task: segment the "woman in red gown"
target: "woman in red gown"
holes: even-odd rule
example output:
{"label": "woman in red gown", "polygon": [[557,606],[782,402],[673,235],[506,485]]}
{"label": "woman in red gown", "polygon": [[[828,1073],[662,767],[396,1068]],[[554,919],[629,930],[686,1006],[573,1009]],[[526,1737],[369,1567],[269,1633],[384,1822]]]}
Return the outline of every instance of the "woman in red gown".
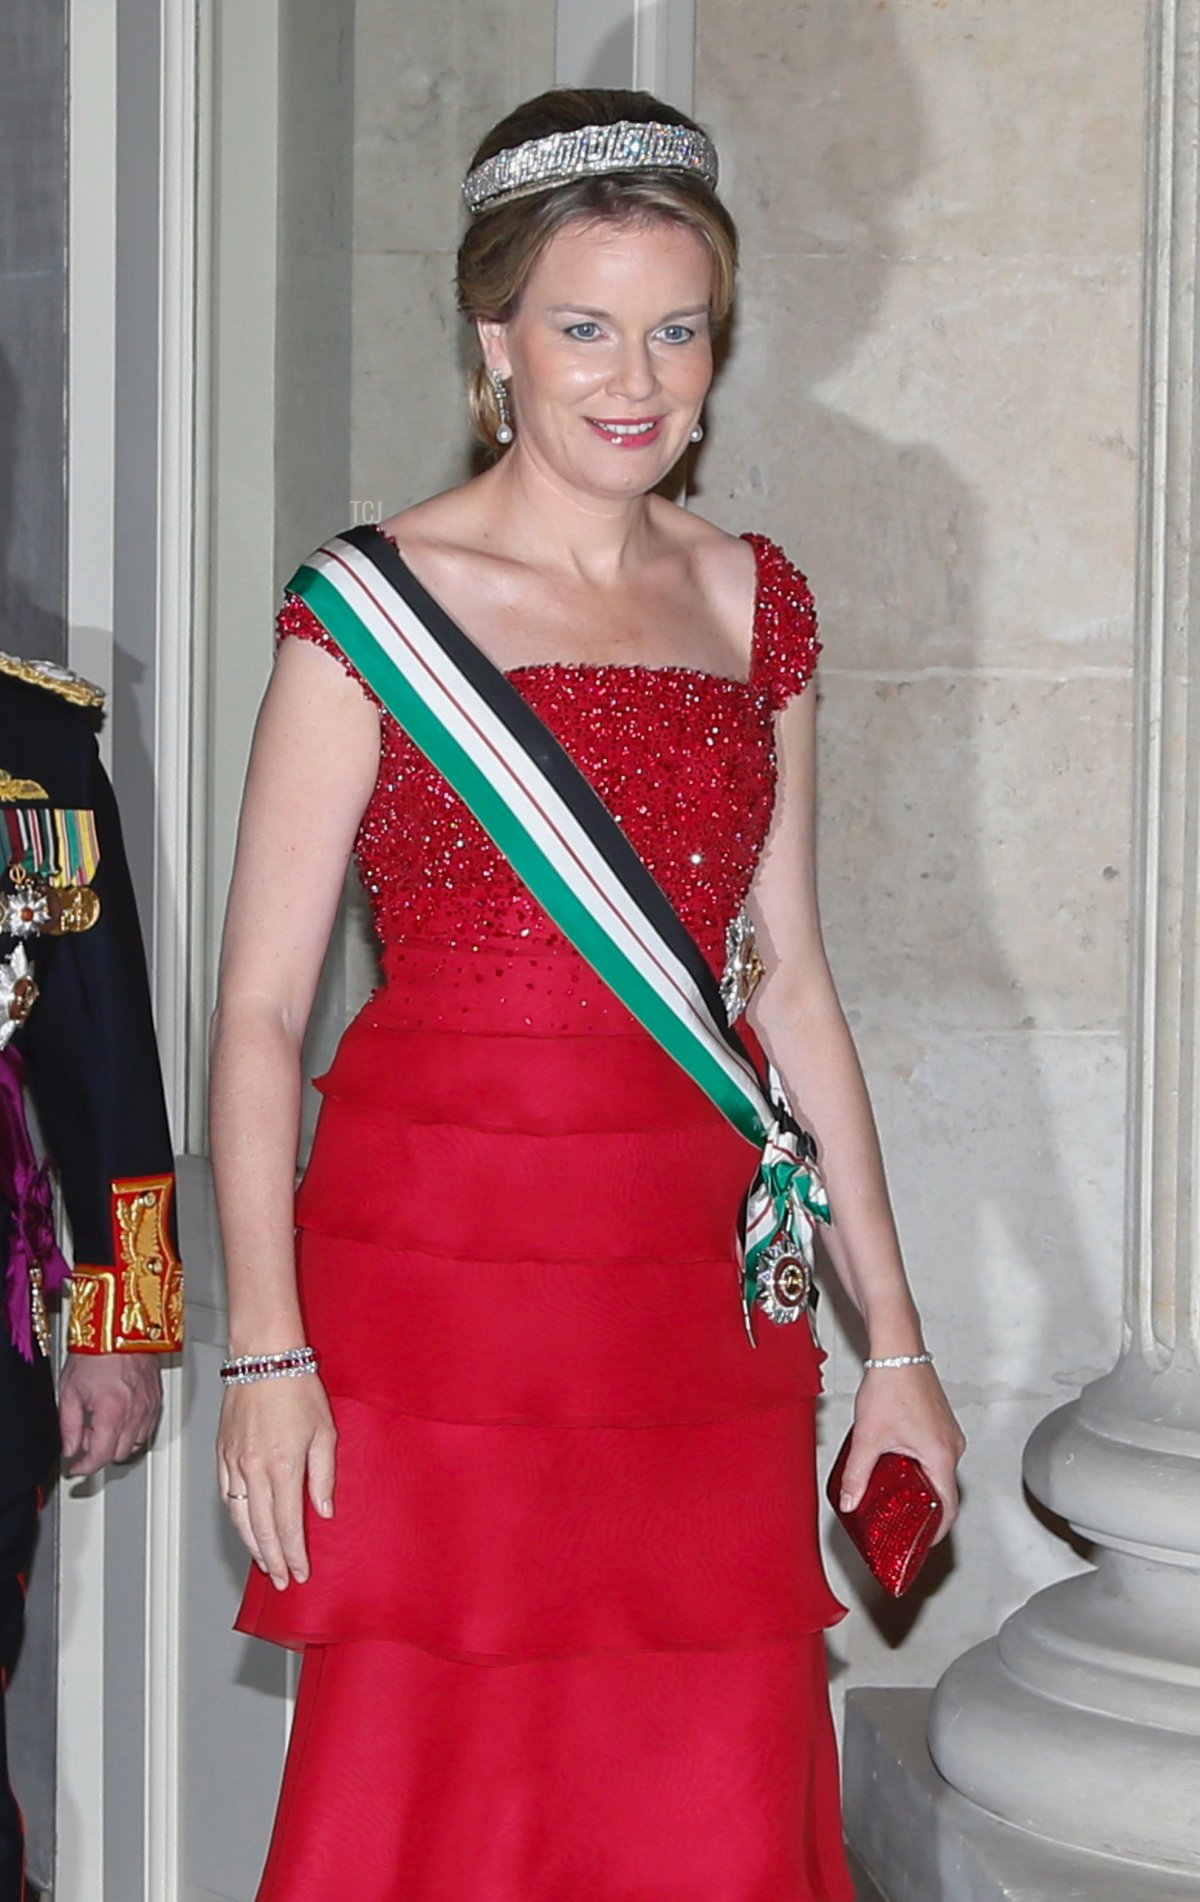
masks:
{"label": "woman in red gown", "polygon": [[[221,1486],[254,1562],[239,1625],[305,1653],[295,1725],[261,1902],[850,1902],[821,1634],[839,1616],[818,1549],[814,1425],[822,1356],[808,1327],[759,1324],[749,1346],[738,1301],[734,1219],[753,1163],[741,1137],[560,935],[450,788],[371,693],[303,601],[289,595],[279,615],[280,652],[255,739],[228,918],[213,1059],[213,1143],[230,1289],[231,1355],[266,1356],[310,1344],[320,1372],[229,1386],[219,1439]],[[655,493],[698,428],[736,261],[732,226],[695,154],[666,135],[667,164],[605,160],[538,143],[533,178],[507,155],[578,127],[691,124],[646,94],[556,92],[531,103],[489,134],[471,171],[478,202],[460,256],[459,297],[481,340],[475,419],[499,454],[481,477],[399,515],[379,530],[568,748],[720,974],[728,923],[748,901],[767,970],[749,1014],[817,1140],[834,1213],[829,1250],[879,1356],[922,1356],[862,1078],[822,952],[812,867],[814,606],[801,573],[764,537],[727,535]],[[318,1084],[324,1099],[311,1160],[293,1206],[302,1038],[351,850],[373,906],[383,977]],[[960,1437],[929,1364],[865,1375],[846,1487],[852,1500],[886,1447],[920,1458],[953,1515]]]}

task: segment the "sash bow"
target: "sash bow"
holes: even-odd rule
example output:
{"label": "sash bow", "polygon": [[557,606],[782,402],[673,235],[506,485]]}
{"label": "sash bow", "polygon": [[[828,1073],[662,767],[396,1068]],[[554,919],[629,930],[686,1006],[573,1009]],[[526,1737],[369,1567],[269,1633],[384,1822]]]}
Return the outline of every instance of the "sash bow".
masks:
{"label": "sash bow", "polygon": [[741,1229],[743,1318],[753,1344],[752,1311],[757,1302],[762,1304],[771,1320],[787,1323],[815,1305],[813,1274],[813,1241],[816,1223],[829,1224],[831,1217],[827,1194],[817,1166],[814,1140],[782,1110],[768,1131],[756,1172],[745,1199]]}

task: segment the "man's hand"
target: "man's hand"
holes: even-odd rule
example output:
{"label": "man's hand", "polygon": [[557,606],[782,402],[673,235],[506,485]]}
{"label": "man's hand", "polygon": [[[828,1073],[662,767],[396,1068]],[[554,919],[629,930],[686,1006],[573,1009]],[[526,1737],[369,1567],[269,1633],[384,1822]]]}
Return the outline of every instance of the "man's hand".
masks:
{"label": "man's hand", "polygon": [[109,1462],[126,1460],[146,1443],[156,1428],[163,1396],[156,1355],[133,1353],[98,1355],[68,1353],[60,1384],[59,1411],[64,1466],[71,1478],[91,1475]]}

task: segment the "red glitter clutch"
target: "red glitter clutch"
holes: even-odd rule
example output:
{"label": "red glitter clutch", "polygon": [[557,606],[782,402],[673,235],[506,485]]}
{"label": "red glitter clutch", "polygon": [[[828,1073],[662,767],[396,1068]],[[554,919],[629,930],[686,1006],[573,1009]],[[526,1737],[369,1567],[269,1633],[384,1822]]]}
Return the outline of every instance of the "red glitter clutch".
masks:
{"label": "red glitter clutch", "polygon": [[848,1435],[832,1467],[826,1492],[844,1528],[876,1579],[895,1598],[903,1594],[913,1583],[931,1547],[943,1517],[943,1505],[918,1462],[895,1452],[884,1453],[877,1461],[858,1506],[848,1513],[839,1507],[842,1480],[852,1436]]}

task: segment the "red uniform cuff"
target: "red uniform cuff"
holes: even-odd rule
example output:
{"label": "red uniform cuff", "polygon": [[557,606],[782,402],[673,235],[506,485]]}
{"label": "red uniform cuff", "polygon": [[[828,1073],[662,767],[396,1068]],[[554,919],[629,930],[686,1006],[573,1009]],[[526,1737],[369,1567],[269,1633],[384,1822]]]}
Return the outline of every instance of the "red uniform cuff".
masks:
{"label": "red uniform cuff", "polygon": [[171,1176],[117,1180],[111,1186],[114,1267],[78,1263],[73,1271],[69,1335],[70,1351],[95,1354],[118,1352],[177,1352],[183,1343],[183,1270],[172,1243],[169,1217],[175,1179]]}

